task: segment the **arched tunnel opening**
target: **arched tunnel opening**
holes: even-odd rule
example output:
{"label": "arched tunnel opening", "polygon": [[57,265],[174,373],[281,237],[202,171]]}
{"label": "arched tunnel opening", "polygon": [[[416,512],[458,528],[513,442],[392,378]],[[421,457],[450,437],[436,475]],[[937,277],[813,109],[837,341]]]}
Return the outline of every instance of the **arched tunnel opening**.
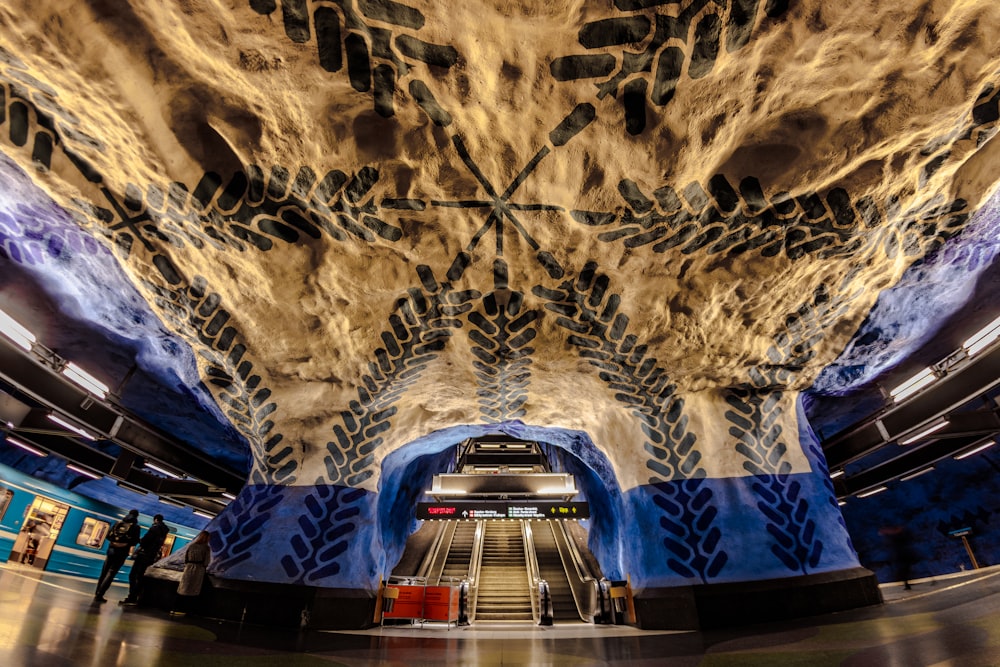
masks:
{"label": "arched tunnel opening", "polygon": [[[435,432],[401,447],[383,460],[377,510],[385,563],[384,581],[423,586],[459,586],[463,592],[463,612],[482,620],[538,620],[546,614],[541,596],[552,596],[551,614],[561,621],[594,620],[593,605],[587,594],[599,595],[598,579],[622,579],[623,497],[611,463],[586,433],[566,429],[531,426],[510,422],[502,425],[470,426]],[[442,498],[441,479],[488,486],[511,483],[527,485],[512,495],[475,492],[475,501],[461,490],[455,503]],[[507,456],[531,459],[536,465],[470,465],[473,458],[486,456],[494,464]],[[504,506],[507,512],[538,512],[528,520],[492,514]],[[563,480],[569,489],[560,499],[551,495],[551,480]],[[443,521],[420,515],[430,507],[453,512]],[[488,453],[509,447],[517,452]],[[547,513],[558,518],[539,518]]]}
{"label": "arched tunnel opening", "polygon": [[383,460],[377,510],[387,572],[391,571],[402,555],[407,541],[421,526],[416,511],[417,503],[427,499],[434,474],[454,472],[457,448],[464,440],[491,434],[501,434],[538,443],[554,472],[566,472],[575,478],[578,491],[576,500],[590,504],[590,517],[579,522],[587,533],[587,545],[607,577],[616,579],[625,576],[622,560],[622,535],[624,512],[622,493],[610,461],[586,433],[563,428],[530,426],[515,421],[499,425],[481,425],[456,427],[434,432],[400,447]]}

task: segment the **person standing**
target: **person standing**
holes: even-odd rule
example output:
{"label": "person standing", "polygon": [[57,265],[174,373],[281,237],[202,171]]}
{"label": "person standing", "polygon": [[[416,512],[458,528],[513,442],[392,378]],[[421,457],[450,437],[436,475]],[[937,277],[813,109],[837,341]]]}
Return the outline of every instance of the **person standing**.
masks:
{"label": "person standing", "polygon": [[107,601],[104,595],[110,587],[115,577],[128,556],[132,546],[139,542],[140,530],[138,523],[138,510],[132,509],[127,514],[125,518],[115,523],[106,538],[109,544],[104,565],[98,583],[94,599],[94,603],[103,603]]}
{"label": "person standing", "polygon": [[171,615],[182,616],[190,609],[194,600],[201,592],[206,571],[211,561],[211,550],[209,545],[210,533],[203,530],[188,546],[185,555],[185,566],[177,590],[178,599],[175,610],[171,611]]}
{"label": "person standing", "polygon": [[150,527],[139,541],[138,546],[133,554],[133,563],[129,575],[129,592],[127,597],[120,602],[120,604],[128,605],[137,604],[143,587],[143,576],[148,567],[158,560],[160,550],[169,532],[169,527],[163,522],[163,515],[156,514]]}

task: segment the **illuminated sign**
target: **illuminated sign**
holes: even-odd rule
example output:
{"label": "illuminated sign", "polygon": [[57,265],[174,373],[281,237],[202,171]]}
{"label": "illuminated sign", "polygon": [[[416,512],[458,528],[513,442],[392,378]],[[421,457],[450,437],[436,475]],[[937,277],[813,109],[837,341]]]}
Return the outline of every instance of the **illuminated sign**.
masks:
{"label": "illuminated sign", "polygon": [[417,518],[422,520],[445,519],[483,520],[488,519],[586,519],[590,517],[588,502],[559,502],[536,500],[525,501],[470,501],[423,503],[417,503]]}

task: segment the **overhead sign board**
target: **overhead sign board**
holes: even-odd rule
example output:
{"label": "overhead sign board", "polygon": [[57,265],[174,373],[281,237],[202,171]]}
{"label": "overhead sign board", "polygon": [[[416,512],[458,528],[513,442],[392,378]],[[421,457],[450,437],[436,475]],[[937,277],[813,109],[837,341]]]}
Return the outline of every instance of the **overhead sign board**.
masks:
{"label": "overhead sign board", "polygon": [[425,503],[417,503],[417,518],[423,520],[473,520],[496,519],[586,519],[590,517],[588,502],[557,502],[533,500],[529,501],[468,501]]}

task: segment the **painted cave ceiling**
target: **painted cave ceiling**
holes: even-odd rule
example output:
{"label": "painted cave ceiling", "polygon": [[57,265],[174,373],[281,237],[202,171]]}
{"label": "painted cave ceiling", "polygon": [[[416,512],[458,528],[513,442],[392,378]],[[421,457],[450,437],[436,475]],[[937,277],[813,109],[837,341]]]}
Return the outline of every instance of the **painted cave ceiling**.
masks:
{"label": "painted cave ceiling", "polygon": [[252,0],[233,3],[11,1],[0,8],[0,231],[4,308],[67,357],[87,361],[130,410],[239,469],[253,453],[255,476],[278,482],[322,478],[352,486],[375,485],[379,461],[393,449],[441,428],[515,421],[584,431],[609,453],[623,481],[642,480],[649,466],[627,463],[646,438],[661,459],[651,423],[706,432],[727,392],[814,391],[816,428],[835,428],[840,408],[825,399],[863,391],[963,316],[992,319],[980,296],[996,251],[1000,64],[1000,6],[993,2],[784,2],[755,0],[474,2]]}

